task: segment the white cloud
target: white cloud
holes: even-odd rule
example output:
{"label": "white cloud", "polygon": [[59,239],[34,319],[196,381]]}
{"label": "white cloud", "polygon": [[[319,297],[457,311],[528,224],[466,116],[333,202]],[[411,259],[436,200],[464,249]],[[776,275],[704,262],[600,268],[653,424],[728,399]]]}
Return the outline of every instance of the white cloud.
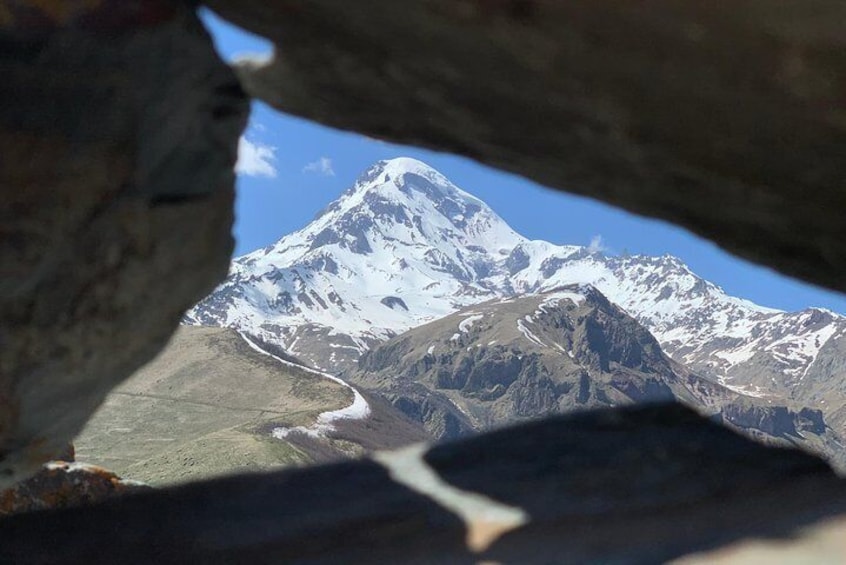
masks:
{"label": "white cloud", "polygon": [[601,235],[597,234],[592,237],[588,246],[588,253],[605,253],[608,249],[605,245],[603,239]]}
{"label": "white cloud", "polygon": [[326,176],[335,176],[335,173],[332,167],[332,160],[327,157],[320,157],[318,160],[307,164],[302,170],[303,173],[314,173]]}
{"label": "white cloud", "polygon": [[259,142],[253,142],[243,136],[239,139],[238,152],[238,159],[235,168],[236,173],[241,175],[274,178],[278,175],[274,164],[276,148]]}

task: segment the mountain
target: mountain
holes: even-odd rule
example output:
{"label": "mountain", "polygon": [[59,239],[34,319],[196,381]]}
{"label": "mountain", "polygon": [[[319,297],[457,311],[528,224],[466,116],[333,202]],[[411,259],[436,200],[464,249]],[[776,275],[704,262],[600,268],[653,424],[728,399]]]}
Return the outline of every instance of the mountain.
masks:
{"label": "mountain", "polygon": [[374,348],[362,356],[358,371],[348,376],[359,385],[379,392],[411,418],[423,424],[436,437],[447,440],[472,431],[484,430],[541,416],[616,405],[674,400],[683,402],[746,433],[768,441],[802,445],[839,460],[838,435],[828,428],[821,412],[742,395],[694,373],[667,357],[654,337],[644,327],[591,286],[569,286],[547,292],[487,301],[462,310],[404,333]]}
{"label": "mountain", "polygon": [[277,243],[234,260],[229,277],[222,286],[187,315],[188,322],[239,328],[269,341],[280,343],[287,351],[319,367],[333,370],[353,364],[370,346],[420,324],[441,317],[461,307],[498,295],[496,289],[486,288],[485,281],[491,267],[505,260],[513,247],[525,241],[484,203],[457,188],[438,172],[413,159],[396,159],[375,164],[340,199],[330,205],[306,228],[282,238]]}
{"label": "mountain", "polygon": [[299,465],[358,454],[366,450],[395,447],[428,438],[426,433],[378,397],[364,396],[343,383],[280,358],[274,358],[232,329],[183,326],[159,356],[112,392],[75,441],[76,453],[81,460],[110,468],[125,477],[158,486],[236,472]]}
{"label": "mountain", "polygon": [[[186,315],[186,323],[234,327],[279,346],[311,365],[335,372],[352,371],[361,355],[385,340],[460,309],[492,299],[542,292],[575,283],[592,286],[640,322],[656,338],[668,355],[700,375],[749,396],[817,403],[835,416],[846,393],[830,383],[846,382],[846,369],[835,360],[846,357],[846,318],[816,307],[792,313],[769,309],[726,294],[722,289],[694,274],[679,259],[669,256],[609,256],[581,246],[562,246],[521,236],[483,202],[458,188],[440,173],[415,159],[399,158],[374,164],[339,198],[318,215],[309,225],[265,248],[235,259],[229,277],[218,289]],[[838,412],[836,425],[846,428],[846,415]],[[835,395],[827,408],[822,393]]]}

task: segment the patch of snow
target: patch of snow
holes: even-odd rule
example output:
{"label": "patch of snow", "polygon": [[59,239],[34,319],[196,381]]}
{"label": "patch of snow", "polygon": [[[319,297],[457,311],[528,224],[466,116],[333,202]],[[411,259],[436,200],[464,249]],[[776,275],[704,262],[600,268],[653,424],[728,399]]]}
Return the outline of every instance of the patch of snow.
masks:
{"label": "patch of snow", "polygon": [[726,379],[719,379],[720,384],[726,388],[732,391],[745,396],[760,398],[766,398],[768,395],[757,386],[743,385],[737,385],[726,381]]}
{"label": "patch of snow", "polygon": [[[525,326],[524,320],[520,319],[521,320],[517,320],[517,327],[520,332],[531,342],[541,347],[547,347],[534,333]],[[526,315],[526,321],[531,322],[531,317]]]}
{"label": "patch of snow", "polygon": [[316,424],[308,427],[300,426],[291,428],[279,427],[272,430],[272,436],[278,439],[284,438],[292,432],[299,432],[314,437],[323,437],[328,433],[334,431],[334,422],[345,419],[359,420],[368,418],[371,412],[367,402],[357,389],[337,377],[324,372],[315,370],[283,359],[264,350],[243,333],[239,333],[243,340],[254,350],[264,355],[269,356],[284,365],[296,368],[331,380],[349,389],[353,393],[354,399],[350,405],[341,409],[324,412],[318,415]]}
{"label": "patch of snow", "polygon": [[586,300],[585,295],[570,291],[555,291],[548,294],[544,295],[544,299],[539,307],[539,309],[543,311],[545,307],[554,306],[559,304],[561,300],[569,300],[577,306],[582,304]]}
{"label": "patch of snow", "polygon": [[568,350],[563,347],[559,344],[555,342],[553,342],[553,344],[557,349],[563,353],[566,353],[570,358],[574,358],[574,355],[571,350]]}
{"label": "patch of snow", "polygon": [[470,329],[475,322],[480,320],[484,318],[484,314],[476,314],[465,317],[459,324],[458,328],[460,332],[464,333],[468,333]]}

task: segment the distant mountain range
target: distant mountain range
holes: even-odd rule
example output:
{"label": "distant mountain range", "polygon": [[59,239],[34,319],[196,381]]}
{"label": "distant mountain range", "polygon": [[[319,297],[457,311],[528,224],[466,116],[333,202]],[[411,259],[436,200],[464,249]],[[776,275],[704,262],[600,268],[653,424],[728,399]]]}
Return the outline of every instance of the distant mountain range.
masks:
{"label": "distant mountain range", "polygon": [[[445,176],[416,159],[401,158],[375,163],[341,196],[305,227],[272,245],[235,259],[226,282],[185,316],[186,323],[237,328],[263,342],[276,345],[314,367],[360,378],[359,361],[367,368],[380,343],[468,307],[548,292],[570,285],[593,289],[635,320],[656,339],[665,354],[702,382],[734,391],[755,405],[820,408],[838,433],[846,431],[846,325],[846,318],[826,310],[811,308],[797,312],[780,312],[726,294],[722,289],[694,274],[681,260],[670,256],[610,256],[582,246],[561,246],[520,236],[484,202],[453,185]],[[538,349],[531,323],[524,319],[518,342],[528,351]],[[568,366],[569,353],[560,350],[555,365]],[[483,417],[481,413],[456,420],[462,425]],[[601,378],[596,389],[613,392]],[[548,337],[539,342],[565,345]],[[676,395],[670,381],[661,382]]]}

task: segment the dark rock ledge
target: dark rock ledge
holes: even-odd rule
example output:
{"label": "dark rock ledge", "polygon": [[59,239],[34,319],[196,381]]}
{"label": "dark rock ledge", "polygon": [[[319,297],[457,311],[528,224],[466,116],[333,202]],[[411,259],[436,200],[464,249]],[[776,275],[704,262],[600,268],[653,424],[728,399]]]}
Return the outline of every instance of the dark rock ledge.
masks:
{"label": "dark rock ledge", "polygon": [[379,138],[457,153],[554,187],[676,223],[741,256],[829,288],[846,290],[846,224],[842,219],[846,204],[846,4],[840,0],[739,0],[730,3],[666,0],[643,2],[580,0],[359,0],[209,0],[205,3],[224,17],[277,43],[277,59],[268,65],[244,64],[239,71],[247,91],[281,110],[336,127]]}
{"label": "dark rock ledge", "polygon": [[0,247],[0,490],[32,473],[70,442],[112,387],[124,380],[162,348],[178,325],[184,311],[208,293],[227,272],[232,246],[233,171],[238,137],[245,124],[248,102],[231,70],[217,56],[207,34],[191,8],[163,0],[105,0],[101,2],[0,2]]}
{"label": "dark rock ledge", "polygon": [[370,459],[268,474],[242,476],[123,497],[93,506],[21,515],[0,521],[0,561],[12,563],[52,563],[58,554],[64,562],[109,563],[476,563],[480,561],[511,563],[609,562],[622,563],[653,563],[690,555],[707,560],[710,551],[756,540],[758,552],[787,543],[812,563],[832,557],[831,547],[814,541],[834,531],[846,534],[846,524],[826,522],[846,511],[846,485],[821,461],[800,451],[763,447],[676,405],[588,412],[510,428],[431,449],[423,457],[432,471],[450,486],[526,513],[526,524],[491,537],[482,552],[472,552],[466,544],[468,528],[461,518],[430,498],[393,481],[384,466]]}

